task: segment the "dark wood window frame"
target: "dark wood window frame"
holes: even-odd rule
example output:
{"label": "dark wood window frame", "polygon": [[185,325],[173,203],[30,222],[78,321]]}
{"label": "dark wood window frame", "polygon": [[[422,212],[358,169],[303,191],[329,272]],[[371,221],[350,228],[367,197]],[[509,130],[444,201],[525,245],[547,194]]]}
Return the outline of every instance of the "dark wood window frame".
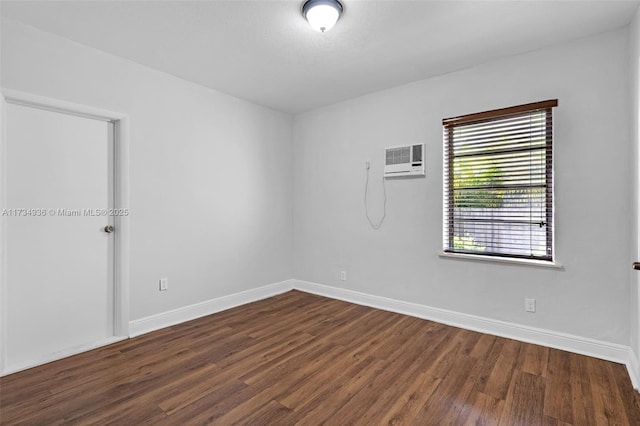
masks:
{"label": "dark wood window frame", "polygon": [[[451,253],[553,262],[553,108],[558,105],[557,99],[544,101],[443,119],[444,147],[444,211],[443,248],[445,253]],[[464,233],[465,227],[472,228],[472,233]],[[486,201],[492,197],[498,201]],[[533,214],[532,204],[537,209]]]}

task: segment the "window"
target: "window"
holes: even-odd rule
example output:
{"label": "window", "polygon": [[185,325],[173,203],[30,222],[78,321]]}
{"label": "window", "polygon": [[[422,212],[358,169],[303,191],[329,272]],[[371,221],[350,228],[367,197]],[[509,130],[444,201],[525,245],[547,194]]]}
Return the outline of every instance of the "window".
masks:
{"label": "window", "polygon": [[444,142],[444,219],[443,244],[445,252],[553,261],[553,186],[552,147],[553,143],[552,108],[557,106],[557,99],[541,102],[462,116],[443,120]]}

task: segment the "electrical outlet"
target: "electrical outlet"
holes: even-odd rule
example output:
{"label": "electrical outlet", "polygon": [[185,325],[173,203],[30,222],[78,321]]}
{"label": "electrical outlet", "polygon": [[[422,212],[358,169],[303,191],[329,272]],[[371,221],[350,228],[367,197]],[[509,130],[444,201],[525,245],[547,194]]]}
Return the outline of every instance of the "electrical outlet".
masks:
{"label": "electrical outlet", "polygon": [[347,272],[345,271],[340,271],[340,280],[342,281],[346,281],[347,279]]}
{"label": "electrical outlet", "polygon": [[160,291],[164,291],[168,290],[168,278],[161,278],[159,281],[159,289]]}
{"label": "electrical outlet", "polygon": [[525,298],[525,311],[528,312],[535,313],[536,311],[536,301],[535,299]]}
{"label": "electrical outlet", "polygon": [[370,162],[371,161],[365,161],[365,167],[368,171],[369,170],[371,165]]}

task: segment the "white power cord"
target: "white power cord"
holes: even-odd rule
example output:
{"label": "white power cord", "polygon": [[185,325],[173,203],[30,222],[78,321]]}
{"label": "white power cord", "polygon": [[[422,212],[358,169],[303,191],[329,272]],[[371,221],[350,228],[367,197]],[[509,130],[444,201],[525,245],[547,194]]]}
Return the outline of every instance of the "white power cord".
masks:
{"label": "white power cord", "polygon": [[374,230],[378,230],[384,222],[386,215],[386,203],[387,199],[386,194],[386,188],[384,176],[382,178],[382,183],[384,199],[383,206],[383,213],[378,223],[374,223],[371,219],[368,213],[367,198],[368,187],[369,179],[369,174],[370,164],[368,161],[365,163],[366,173],[366,178],[364,196],[364,200],[365,214],[368,221],[370,225]]}

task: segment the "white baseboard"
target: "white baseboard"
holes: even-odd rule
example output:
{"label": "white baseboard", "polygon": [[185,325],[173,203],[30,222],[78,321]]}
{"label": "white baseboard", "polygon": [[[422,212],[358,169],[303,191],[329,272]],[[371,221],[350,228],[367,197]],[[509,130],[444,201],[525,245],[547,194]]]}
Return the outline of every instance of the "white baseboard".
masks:
{"label": "white baseboard", "polygon": [[[598,358],[623,364],[637,372],[637,359],[635,363],[636,367],[630,365],[630,350],[628,346],[601,341],[579,336],[486,318],[417,304],[325,285],[304,281],[294,280],[293,287],[298,290],[340,300],[412,316],[470,330],[554,348]],[[632,381],[637,389],[636,381],[632,374]]]}
{"label": "white baseboard", "polygon": [[150,332],[225,310],[270,297],[286,292],[293,289],[293,279],[284,281],[237,293],[205,301],[135,320],[129,322],[129,331],[130,337],[138,336]]}
{"label": "white baseboard", "polygon": [[1,377],[38,366],[65,358],[118,342],[127,339],[127,337],[117,336],[113,336],[99,341],[70,348],[60,351],[44,355],[38,358],[12,365],[8,365],[0,374]]}

